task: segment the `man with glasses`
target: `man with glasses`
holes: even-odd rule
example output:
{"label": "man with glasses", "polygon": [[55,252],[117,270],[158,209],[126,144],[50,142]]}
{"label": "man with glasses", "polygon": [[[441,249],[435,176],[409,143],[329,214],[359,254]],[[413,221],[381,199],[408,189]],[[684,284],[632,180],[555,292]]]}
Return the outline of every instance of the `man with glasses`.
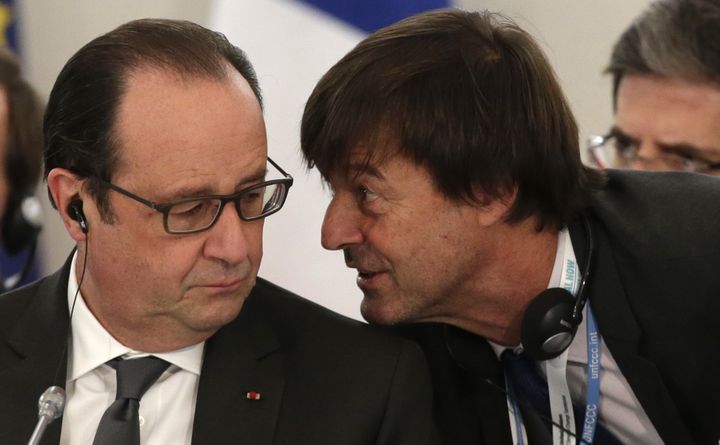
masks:
{"label": "man with glasses", "polygon": [[45,172],[50,196],[77,248],[58,273],[0,298],[0,443],[26,443],[38,418],[37,399],[52,384],[66,389],[63,412],[59,388],[46,393],[41,404],[45,416],[63,416],[45,431],[44,443],[108,445],[205,444],[436,444],[431,418],[429,379],[418,347],[334,314],[256,276],[262,256],[263,219],[282,209],[293,179],[268,157],[258,81],[244,53],[218,34],[186,21],[137,20],[88,42],[63,68],[50,95],[45,121]]}
{"label": "man with glasses", "polygon": [[324,75],[307,101],[301,127],[301,144],[308,166],[317,168],[333,192],[321,230],[324,248],[343,251],[346,265],[356,270],[363,317],[372,323],[394,326],[421,343],[429,362],[435,391],[435,415],[447,445],[502,444],[619,444],[711,444],[720,440],[720,363],[717,359],[720,324],[717,319],[720,286],[720,180],[706,175],[592,169],[581,164],[577,125],[550,64],[532,37],[502,15],[451,9],[424,13],[375,32],[357,45]]}
{"label": "man with glasses", "polygon": [[686,171],[720,176],[720,54],[720,3],[714,0],[662,0],[654,3],[624,32],[614,47],[607,71],[612,74],[615,115],[615,124],[606,135],[592,137],[588,144],[589,153],[594,162],[601,167]]}

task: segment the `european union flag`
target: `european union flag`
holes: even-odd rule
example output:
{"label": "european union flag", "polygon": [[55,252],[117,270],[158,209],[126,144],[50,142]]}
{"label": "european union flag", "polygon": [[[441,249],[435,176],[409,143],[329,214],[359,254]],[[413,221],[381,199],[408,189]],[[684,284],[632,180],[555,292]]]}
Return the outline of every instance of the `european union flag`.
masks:
{"label": "european union flag", "polygon": [[320,0],[301,0],[312,5],[366,32],[371,33],[381,28],[413,15],[429,10],[449,7],[449,0]]}
{"label": "european union flag", "polygon": [[17,24],[15,10],[15,4],[14,0],[0,0],[0,45],[10,48],[15,54],[19,54],[19,47],[17,39]]}

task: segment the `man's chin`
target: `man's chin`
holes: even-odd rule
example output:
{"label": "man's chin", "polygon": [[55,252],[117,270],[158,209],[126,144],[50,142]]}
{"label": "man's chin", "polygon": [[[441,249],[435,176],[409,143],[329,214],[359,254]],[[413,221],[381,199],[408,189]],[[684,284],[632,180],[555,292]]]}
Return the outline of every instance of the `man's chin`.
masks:
{"label": "man's chin", "polygon": [[242,310],[244,300],[229,305],[217,306],[213,308],[208,308],[206,311],[198,310],[196,314],[188,319],[186,323],[193,329],[198,332],[206,332],[211,334],[234,321]]}
{"label": "man's chin", "polygon": [[405,317],[401,316],[401,312],[384,303],[378,298],[369,299],[365,297],[361,304],[360,310],[361,314],[365,320],[372,324],[385,326],[389,326],[408,321]]}
{"label": "man's chin", "polygon": [[252,289],[245,284],[238,289],[234,289],[228,292],[218,292],[214,289],[209,292],[204,292],[186,308],[186,314],[188,323],[198,330],[216,331],[225,325],[231,323],[240,313]]}

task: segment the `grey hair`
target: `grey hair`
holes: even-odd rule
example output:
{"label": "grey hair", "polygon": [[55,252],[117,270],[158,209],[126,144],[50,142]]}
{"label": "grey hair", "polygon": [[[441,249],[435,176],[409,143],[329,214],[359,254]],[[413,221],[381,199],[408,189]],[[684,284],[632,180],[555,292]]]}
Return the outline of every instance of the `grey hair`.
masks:
{"label": "grey hair", "polygon": [[644,74],[681,79],[696,82],[711,82],[720,84],[720,0],[658,0],[650,5],[648,9],[636,19],[621,36],[614,46],[606,72],[613,74],[613,89],[615,98],[620,81],[625,74]]}

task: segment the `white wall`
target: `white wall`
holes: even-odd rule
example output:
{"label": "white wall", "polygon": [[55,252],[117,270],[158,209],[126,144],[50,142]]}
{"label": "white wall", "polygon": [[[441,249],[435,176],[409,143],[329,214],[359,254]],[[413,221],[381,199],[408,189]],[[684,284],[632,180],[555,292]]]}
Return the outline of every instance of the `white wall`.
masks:
{"label": "white wall", "polygon": [[[316,19],[309,25],[297,22],[295,16],[309,9],[288,0],[182,0],[82,0],[64,1],[26,0],[22,9],[27,67],[30,78],[45,95],[49,93],[53,80],[66,60],[88,40],[130,19],[146,16],[185,18],[225,32],[234,43],[246,50],[258,73],[265,95],[270,155],[297,179],[285,208],[266,223],[265,252],[261,275],[338,311],[357,318],[360,293],[354,283],[354,274],[345,268],[340,253],[323,251],[319,244],[319,232],[324,209],[329,199],[315,172],[305,173],[299,153],[299,121],[305,100],[322,73],[362,37],[360,33],[346,29],[328,17]],[[488,9],[502,12],[515,19],[541,42],[557,72],[578,119],[582,141],[590,134],[605,131],[611,123],[610,79],[602,74],[613,42],[634,16],[648,4],[649,0],[606,0],[599,2],[584,0],[460,0],[459,4],[466,9]],[[51,272],[61,264],[72,246],[54,211],[49,211],[43,237],[47,257],[46,269]]]}
{"label": "white wall", "polygon": [[603,74],[615,41],[637,15],[649,4],[651,0],[604,0],[600,1],[578,0],[459,0],[465,9],[485,9],[501,12],[513,19],[539,41],[554,67],[578,121],[582,145],[589,136],[605,132],[612,125],[611,96],[611,77]]}
{"label": "white wall", "polygon": [[261,3],[220,0],[215,2],[210,15],[211,27],[225,33],[230,40],[245,50],[256,69],[264,94],[270,156],[294,176],[295,181],[283,211],[265,221],[265,253],[260,272],[262,276],[344,314],[359,318],[359,290],[355,285],[355,274],[344,266],[342,253],[324,251],[320,246],[320,229],[324,211],[329,201],[329,194],[322,188],[320,178],[316,171],[305,172],[299,150],[299,124],[305,102],[320,76],[357,43],[364,35],[358,31],[347,27],[328,16],[316,14],[315,10],[303,4],[289,0],[265,0]]}

